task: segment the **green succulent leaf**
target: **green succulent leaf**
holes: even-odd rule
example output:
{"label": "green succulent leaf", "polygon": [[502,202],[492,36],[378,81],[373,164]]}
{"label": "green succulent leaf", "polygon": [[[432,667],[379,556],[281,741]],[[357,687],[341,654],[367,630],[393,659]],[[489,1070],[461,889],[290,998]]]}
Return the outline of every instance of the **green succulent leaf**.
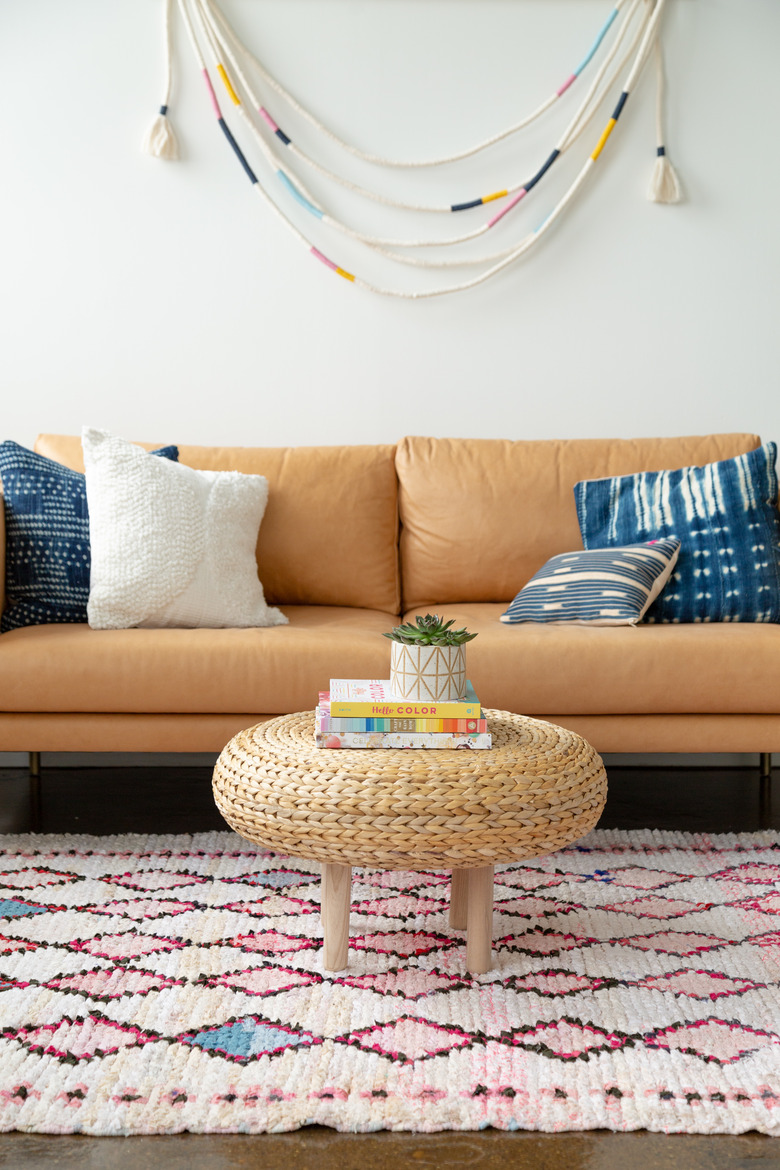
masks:
{"label": "green succulent leaf", "polygon": [[469,633],[465,627],[458,630],[450,629],[454,624],[454,619],[445,622],[438,614],[417,615],[415,622],[408,622],[394,628],[389,632],[384,632],[383,636],[400,643],[408,645],[426,645],[443,646],[462,645],[476,637],[477,633]]}

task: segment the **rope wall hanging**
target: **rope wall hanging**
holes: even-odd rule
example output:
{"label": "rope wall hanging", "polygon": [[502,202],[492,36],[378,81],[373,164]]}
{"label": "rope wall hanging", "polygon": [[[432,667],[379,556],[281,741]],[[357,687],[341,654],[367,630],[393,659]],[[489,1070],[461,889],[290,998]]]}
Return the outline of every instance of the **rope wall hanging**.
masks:
{"label": "rope wall hanging", "polygon": [[[377,294],[415,300],[463,291],[483,283],[532,250],[571,204],[598,161],[649,58],[654,56],[657,85],[656,115],[657,153],[647,197],[656,202],[673,203],[681,199],[678,179],[666,153],[663,130],[664,73],[660,42],[660,24],[667,0],[617,0],[580,63],[546,99],[522,119],[482,141],[451,155],[425,160],[396,160],[371,153],[341,138],[295,98],[242,43],[215,0],[178,0],[178,8],[189,44],[204,80],[208,99],[224,139],[260,198],[314,257],[344,279]],[[528,178],[507,177],[502,188],[474,198],[435,205],[399,200],[380,188],[366,188],[325,165],[297,144],[283,129],[286,109],[305,121],[323,141],[381,170],[435,168],[476,156],[538,121],[545,113],[583,89],[579,79],[593,66],[593,75],[561,137]],[[409,212],[445,215],[476,214],[486,205],[490,210],[478,225],[444,239],[390,238],[358,230],[327,210],[308,188],[300,173],[307,170],[367,201]],[[334,233],[362,243],[372,252],[402,265],[445,270],[478,265],[482,271],[461,281],[427,289],[403,290],[381,287],[349,271],[321,252],[286,212],[295,204]],[[490,233],[538,186],[590,124],[591,120],[616,92],[620,81],[619,97],[599,137],[594,134],[589,155],[537,227],[503,249],[476,256],[459,252],[457,247]],[[175,0],[164,0],[166,62],[166,83],[163,103],[142,144],[147,153],[166,160],[180,157],[176,137],[167,112],[172,90],[172,29]],[[233,132],[217,96],[215,85],[226,93],[226,105],[243,127],[263,166],[263,181]],[[430,256],[427,249],[453,249],[446,257]]]}

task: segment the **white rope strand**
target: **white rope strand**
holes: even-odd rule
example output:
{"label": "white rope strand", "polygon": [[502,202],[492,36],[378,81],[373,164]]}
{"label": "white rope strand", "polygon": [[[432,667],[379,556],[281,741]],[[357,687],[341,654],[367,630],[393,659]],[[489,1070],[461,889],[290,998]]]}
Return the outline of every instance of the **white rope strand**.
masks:
{"label": "white rope strand", "polygon": [[[393,168],[414,168],[435,167],[459,161],[476,154],[519,132],[537,119],[557,101],[563,91],[554,93],[523,119],[510,127],[464,150],[439,158],[424,160],[398,160],[366,152],[342,139],[301,104],[263,65],[251,51],[245,48],[215,0],[208,1],[217,21],[221,24],[228,39],[245,53],[267,85],[286,101],[290,107],[332,142],[355,156],[375,165]],[[617,14],[627,0],[615,0],[613,11]]]}

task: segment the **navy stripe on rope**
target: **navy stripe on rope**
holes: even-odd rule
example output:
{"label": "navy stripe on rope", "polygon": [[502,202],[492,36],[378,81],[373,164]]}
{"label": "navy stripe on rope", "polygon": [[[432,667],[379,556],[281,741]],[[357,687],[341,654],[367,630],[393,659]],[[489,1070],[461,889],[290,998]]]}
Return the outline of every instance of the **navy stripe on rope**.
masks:
{"label": "navy stripe on rope", "polygon": [[281,129],[277,128],[275,132],[276,136],[282,141],[284,145],[289,145],[291,142],[291,140]]}
{"label": "navy stripe on rope", "polygon": [[629,96],[628,92],[624,91],[621,94],[612,116],[615,121],[617,121]]}
{"label": "navy stripe on rope", "polygon": [[159,114],[166,117],[168,106],[164,104],[160,106],[159,110]]}
{"label": "navy stripe on rope", "polygon": [[454,212],[474,208],[483,204],[482,198],[478,198],[478,199],[458,204],[452,205],[450,210]]}
{"label": "navy stripe on rope", "polygon": [[526,192],[530,191],[539,181],[550,167],[559,155],[560,151],[556,148],[552,152],[548,158],[531,180],[524,184],[524,188]]}
{"label": "navy stripe on rope", "polygon": [[223,117],[219,117],[218,122],[222,130],[237,156],[250,180],[253,184],[257,184],[258,180],[248,163],[239,146],[226,123]]}
{"label": "navy stripe on rope", "polygon": [[657,148],[657,155],[660,157],[665,156],[665,146],[662,145]]}

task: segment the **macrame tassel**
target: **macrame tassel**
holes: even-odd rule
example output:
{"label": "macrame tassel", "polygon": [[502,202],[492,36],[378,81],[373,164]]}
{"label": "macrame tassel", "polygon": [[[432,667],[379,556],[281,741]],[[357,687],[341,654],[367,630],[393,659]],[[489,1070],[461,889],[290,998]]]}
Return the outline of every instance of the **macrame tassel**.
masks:
{"label": "macrame tassel", "polygon": [[682,197],[679,181],[673,165],[666,155],[666,150],[663,143],[665,82],[662,53],[659,39],[657,37],[654,45],[655,55],[657,91],[656,98],[656,112],[657,156],[647,193],[648,200],[659,203],[679,203]]}
{"label": "macrame tassel", "polygon": [[650,201],[661,203],[676,203],[681,201],[681,191],[679,181],[675,170],[665,152],[665,148],[661,145],[658,149],[657,157],[648,189],[647,196]]}
{"label": "macrame tassel", "polygon": [[147,131],[142,143],[142,150],[151,156],[168,160],[177,160],[179,156],[179,148],[177,139],[171,123],[167,116],[167,106],[161,106],[158,114]]}
{"label": "macrame tassel", "polygon": [[142,150],[151,156],[168,160],[177,160],[179,156],[179,148],[176,136],[167,114],[172,86],[172,41],[171,30],[172,0],[164,0],[164,29],[166,60],[166,87],[164,100],[142,143]]}

